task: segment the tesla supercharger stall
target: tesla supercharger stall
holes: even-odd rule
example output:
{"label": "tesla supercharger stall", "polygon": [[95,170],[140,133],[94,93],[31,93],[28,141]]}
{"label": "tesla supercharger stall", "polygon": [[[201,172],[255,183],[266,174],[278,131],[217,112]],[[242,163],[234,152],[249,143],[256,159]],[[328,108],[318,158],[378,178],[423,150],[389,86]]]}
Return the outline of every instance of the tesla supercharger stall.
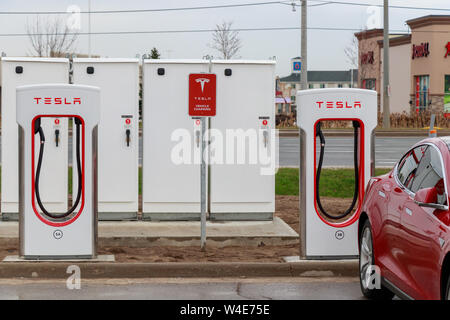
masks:
{"label": "tesla supercharger stall", "polygon": [[[16,120],[16,87],[30,84],[51,83],[68,83],[69,63],[68,59],[60,58],[34,58],[12,57],[1,57],[1,88],[2,92],[1,99],[2,142],[1,162],[2,166],[1,183],[2,187],[1,205],[2,220],[18,220],[18,204],[19,200],[18,189],[18,128]],[[67,118],[59,119],[43,119],[41,123],[42,128],[48,140],[46,148],[47,161],[42,166],[42,178],[40,183],[42,200],[47,208],[57,211],[61,211],[67,209],[67,179],[68,141]],[[55,176],[64,178],[55,180]]]}
{"label": "tesla supercharger stall", "polygon": [[[100,89],[95,87],[63,84],[49,84],[17,87],[17,121],[19,128],[19,221],[20,255],[26,259],[39,259],[92,258],[96,256],[97,230],[97,129],[100,117]],[[76,195],[69,206],[58,211],[42,202],[41,193],[44,176],[43,168],[51,159],[51,154],[47,154],[47,147],[53,143],[52,137],[46,135],[43,126],[44,120],[72,119],[76,159],[73,170],[77,172],[76,179],[78,183]],[[45,175],[52,176],[55,182],[67,181],[67,162],[63,176],[57,171],[52,172],[48,171]]]}
{"label": "tesla supercharger stall", "polygon": [[[138,186],[139,110],[139,59],[93,58],[75,58],[73,62],[73,83],[96,86],[101,89],[101,121],[98,134],[99,162],[101,165],[98,172],[99,194],[99,220],[132,220],[137,219],[138,205]],[[76,187],[76,182],[72,191],[75,193]],[[74,179],[77,174],[73,171]]]}
{"label": "tesla supercharger stall", "polygon": [[[300,257],[308,259],[336,259],[354,257],[358,255],[358,223],[365,187],[374,172],[374,130],[377,124],[377,95],[375,91],[359,89],[316,89],[297,92],[297,121],[300,131],[300,224],[301,246]],[[321,173],[326,154],[327,147],[332,146],[332,142],[326,140],[323,128],[325,121],[347,121],[353,132],[353,145],[352,160],[355,178],[354,183],[354,194],[346,209],[339,212],[332,210],[332,206],[324,204],[319,191]]]}

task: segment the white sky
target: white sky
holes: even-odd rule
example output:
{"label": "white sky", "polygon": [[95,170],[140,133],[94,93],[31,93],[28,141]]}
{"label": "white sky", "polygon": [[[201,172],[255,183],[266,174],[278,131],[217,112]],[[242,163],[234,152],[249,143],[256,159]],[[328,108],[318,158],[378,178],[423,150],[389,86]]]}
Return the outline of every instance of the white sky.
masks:
{"label": "white sky", "polygon": [[[162,12],[115,14],[91,14],[92,32],[113,31],[135,31],[201,29],[214,29],[216,24],[225,21],[233,21],[233,27],[240,28],[280,27],[300,27],[300,6],[295,13],[290,6],[279,4],[269,5],[220,9]],[[138,54],[149,53],[154,46],[159,50],[163,58],[200,58],[207,54],[219,55],[207,45],[211,43],[211,33],[183,33],[179,34],[102,35],[92,35],[92,53],[110,57],[134,57]],[[286,31],[249,31],[240,33],[243,45],[239,55],[244,59],[266,59],[273,56],[277,58],[277,74],[283,76],[290,75],[290,58],[300,55],[300,29]],[[350,68],[343,49],[350,44],[354,31],[332,31],[310,30],[308,34],[308,58],[309,70],[344,70]],[[367,7],[331,4],[309,8],[308,23],[310,27],[331,27],[360,29],[365,27],[369,17]],[[91,10],[147,9],[198,6],[237,3],[264,2],[268,0],[135,0],[91,0]],[[437,11],[390,9],[390,30],[407,30],[405,20],[431,14],[450,14],[450,2],[446,0],[391,0],[390,5],[442,8],[449,8],[449,11]],[[69,5],[77,5],[85,12],[88,8],[88,0],[0,0],[0,11],[65,11]],[[0,33],[26,33],[26,24],[34,19],[34,15],[0,15]],[[9,56],[28,54],[30,47],[29,39],[25,37],[0,37],[0,51],[4,51]],[[76,43],[77,52],[87,52],[88,45],[87,36],[80,36]],[[346,2],[354,2],[382,4],[383,0],[340,0]],[[82,14],[81,32],[88,32],[87,15]],[[382,11],[380,11],[380,27],[382,27]],[[310,5],[319,3],[311,0]]]}

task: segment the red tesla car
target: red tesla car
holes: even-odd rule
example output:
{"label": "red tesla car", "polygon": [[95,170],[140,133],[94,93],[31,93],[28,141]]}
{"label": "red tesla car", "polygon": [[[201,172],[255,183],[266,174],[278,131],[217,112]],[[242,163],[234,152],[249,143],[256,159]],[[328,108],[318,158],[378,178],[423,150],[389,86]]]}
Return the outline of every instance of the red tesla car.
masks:
{"label": "red tesla car", "polygon": [[[388,174],[372,178],[368,184],[359,222],[360,279],[361,289],[364,295],[369,298],[392,298],[395,293],[400,297],[414,299],[443,299],[450,300],[450,213],[449,209],[450,171],[450,137],[445,137],[425,139],[412,147]],[[372,285],[376,281],[375,273],[380,275],[379,287]]]}

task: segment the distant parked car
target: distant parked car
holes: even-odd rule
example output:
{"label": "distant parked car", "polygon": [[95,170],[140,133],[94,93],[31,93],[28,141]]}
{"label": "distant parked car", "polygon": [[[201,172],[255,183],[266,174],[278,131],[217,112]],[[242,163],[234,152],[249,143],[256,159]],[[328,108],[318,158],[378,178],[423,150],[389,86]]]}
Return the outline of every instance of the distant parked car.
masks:
{"label": "distant parked car", "polygon": [[[450,137],[446,137],[425,139],[412,147],[400,160],[390,173],[382,176],[372,178],[368,184],[359,222],[360,274],[361,291],[367,298],[392,298],[394,293],[403,298],[424,299],[441,299],[450,300],[450,213],[449,209],[450,171]],[[371,284],[370,279],[374,279],[373,271],[379,271],[381,278],[381,288],[377,289]],[[366,272],[370,265],[377,266],[371,268]]]}

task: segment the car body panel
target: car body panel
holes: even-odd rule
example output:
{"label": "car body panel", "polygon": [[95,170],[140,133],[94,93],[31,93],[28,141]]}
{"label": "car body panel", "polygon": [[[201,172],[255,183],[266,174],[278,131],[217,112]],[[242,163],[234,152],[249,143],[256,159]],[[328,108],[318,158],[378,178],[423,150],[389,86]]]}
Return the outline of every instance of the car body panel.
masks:
{"label": "car body panel", "polygon": [[[450,249],[450,212],[448,208],[449,200],[448,193],[450,189],[449,181],[450,175],[450,137],[444,139],[436,138],[429,138],[421,141],[410,148],[406,155],[412,150],[422,150],[422,156],[429,147],[434,149],[428,152],[439,151],[444,169],[443,180],[441,186],[445,186],[447,210],[441,210],[420,206],[414,201],[414,193],[403,185],[397,175],[403,157],[391,172],[379,177],[372,178],[368,185],[362,208],[368,217],[372,228],[375,262],[380,269],[382,277],[409,296],[415,299],[441,299],[441,274],[444,260]],[[419,184],[425,180],[430,171],[435,173],[436,166],[428,159],[424,159],[421,168],[419,165],[421,158],[417,161],[417,169],[412,172],[411,185],[408,177],[404,180],[411,188],[416,180]],[[416,179],[421,173],[425,173]]]}

